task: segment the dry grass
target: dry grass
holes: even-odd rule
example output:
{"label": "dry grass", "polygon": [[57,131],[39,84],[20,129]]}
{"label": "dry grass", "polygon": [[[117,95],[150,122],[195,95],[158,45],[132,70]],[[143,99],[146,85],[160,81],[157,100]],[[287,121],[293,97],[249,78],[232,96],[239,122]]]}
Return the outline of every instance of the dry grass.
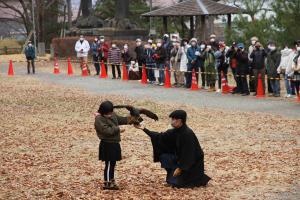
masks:
{"label": "dry grass", "polygon": [[[299,124],[300,120],[291,120],[276,116],[253,113],[233,112],[209,109],[199,109],[182,105],[160,104],[147,101],[135,101],[119,96],[100,96],[89,94],[77,89],[63,88],[59,86],[44,84],[30,77],[17,77],[10,78],[2,76],[0,80],[0,119],[1,123],[0,130],[1,134],[0,199],[198,199],[282,199],[282,195],[290,195],[295,198],[295,191],[299,186]],[[122,136],[123,160],[117,164],[117,179],[122,189],[116,192],[101,190],[102,182],[103,164],[97,160],[98,140],[93,126],[94,120],[92,113],[97,110],[99,103],[105,99],[111,99],[115,104],[124,102],[151,109],[157,113],[161,119],[157,124],[147,119],[146,123],[150,129],[159,130],[165,130],[168,126],[169,120],[167,116],[172,110],[179,107],[186,110],[189,115],[188,124],[194,129],[205,152],[206,173],[213,178],[208,187],[192,189],[174,189],[164,186],[165,173],[158,164],[152,162],[152,148],[149,140],[145,134],[131,127],[126,127],[126,131]]]}

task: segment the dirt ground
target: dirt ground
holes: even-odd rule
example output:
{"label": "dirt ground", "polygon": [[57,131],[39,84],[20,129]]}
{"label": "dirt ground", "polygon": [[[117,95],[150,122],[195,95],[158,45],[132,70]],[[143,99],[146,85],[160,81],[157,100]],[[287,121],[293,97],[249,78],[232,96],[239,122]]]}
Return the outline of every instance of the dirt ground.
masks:
{"label": "dirt ground", "polygon": [[[48,85],[33,78],[20,76],[8,77],[0,75],[0,131],[1,135],[0,156],[0,199],[156,199],[238,199],[299,199],[299,139],[300,133],[299,128],[300,120],[285,119],[279,116],[246,112],[234,112],[204,108],[200,109],[183,105],[156,103],[149,101],[136,101],[120,96],[103,96],[90,94],[78,89],[65,88],[57,85]],[[149,129],[160,131],[166,130],[169,126],[168,114],[173,110],[178,108],[185,109],[188,113],[188,124],[195,132],[205,153],[205,163],[206,173],[213,179],[206,188],[183,189],[175,189],[165,186],[165,173],[158,164],[152,162],[152,148],[148,137],[141,131],[127,125],[121,141],[123,160],[117,163],[116,177],[121,189],[120,191],[102,191],[104,164],[98,161],[98,146],[99,142],[94,129],[94,120],[93,113],[98,109],[99,103],[108,98],[116,104],[122,103],[131,104],[150,109],[157,113],[160,119],[157,123],[147,119],[145,123]],[[125,111],[117,113],[125,115]]]}

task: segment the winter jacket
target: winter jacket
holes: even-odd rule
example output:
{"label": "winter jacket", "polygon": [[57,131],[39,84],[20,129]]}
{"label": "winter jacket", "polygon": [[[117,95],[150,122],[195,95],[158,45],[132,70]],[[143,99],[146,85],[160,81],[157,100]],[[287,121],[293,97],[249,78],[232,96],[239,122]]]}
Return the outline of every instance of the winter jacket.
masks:
{"label": "winter jacket", "polygon": [[121,141],[120,134],[120,130],[119,125],[124,125],[128,124],[128,118],[119,116],[114,113],[113,113],[111,118],[110,119],[102,116],[103,115],[100,115],[96,116],[94,125],[99,139],[106,142],[117,143]]}
{"label": "winter jacket", "polygon": [[153,57],[155,60],[157,64],[165,64],[166,58],[167,58],[167,54],[166,49],[162,47],[158,47],[155,51],[155,55],[154,53]]}
{"label": "winter jacket", "polygon": [[100,43],[99,46],[98,50],[99,54],[100,60],[102,60],[106,61],[108,58],[109,46],[108,44],[104,42],[105,43]]}
{"label": "winter jacket", "polygon": [[151,65],[155,64],[155,59],[154,61],[153,56],[155,52],[155,50],[151,48],[146,48],[144,51],[144,60],[146,64],[147,65]]}
{"label": "winter jacket", "polygon": [[93,56],[98,56],[99,54],[98,50],[99,46],[99,43],[95,42],[93,42],[91,46],[91,48]]}
{"label": "winter jacket", "polygon": [[25,55],[28,60],[32,60],[35,59],[36,55],[35,54],[35,47],[33,46],[27,46],[25,49]]}
{"label": "winter jacket", "polygon": [[294,58],[296,54],[295,53],[292,49],[284,48],[286,49],[281,50],[281,61],[278,68],[277,67],[277,72],[279,72],[284,71],[284,72],[288,77],[292,77],[293,73],[292,67],[293,63],[293,58]]}
{"label": "winter jacket", "polygon": [[142,45],[138,46],[136,46],[134,52],[135,50],[136,56],[135,60],[139,62],[139,63],[143,63],[144,62],[143,57],[144,59],[144,49]]}
{"label": "winter jacket", "polygon": [[236,51],[235,58],[237,62],[237,66],[236,69],[238,74],[240,75],[244,75],[248,74],[249,70],[249,64],[248,53],[245,51],[241,51],[241,50],[237,52]]}
{"label": "winter jacket", "polygon": [[238,68],[237,67],[237,60],[236,56],[237,52],[234,48],[230,48],[226,53],[226,56],[229,60],[229,64],[232,69]]}
{"label": "winter jacket", "polygon": [[[83,40],[83,41],[78,40],[76,43],[75,48],[76,53],[77,51],[77,57],[87,57],[88,55],[89,49],[90,51],[90,46],[88,41],[87,40]],[[82,53],[81,51],[82,49]]]}
{"label": "winter jacket", "polygon": [[[198,56],[200,55],[200,49],[196,46],[194,47],[192,46],[188,48],[187,53],[188,65],[195,64],[199,63],[198,62]],[[197,55],[196,51],[197,53],[198,51],[199,55]]]}
{"label": "winter jacket", "polygon": [[180,64],[178,58],[177,54],[178,55],[179,48],[173,47],[171,51],[171,52],[170,56],[171,54],[170,62],[172,67],[177,70],[178,68],[179,70]]}
{"label": "winter jacket", "polygon": [[268,77],[273,78],[278,78],[279,76],[278,71],[277,73],[277,69],[279,66],[281,58],[281,53],[277,50],[272,51],[268,52],[267,57],[267,67],[266,65],[267,73]]}
{"label": "winter jacket", "polygon": [[261,69],[265,68],[265,59],[267,55],[266,51],[263,49],[254,49],[250,56],[250,57],[252,60],[252,69]]}
{"label": "winter jacket", "polygon": [[123,62],[127,64],[131,64],[130,63],[133,59],[128,49],[126,52],[124,49],[121,54],[122,59],[122,63]]}
{"label": "winter jacket", "polygon": [[187,66],[188,62],[187,55],[187,51],[190,46],[188,45],[180,47],[178,52],[178,56],[180,59],[180,71],[185,72],[187,71]]}
{"label": "winter jacket", "polygon": [[110,64],[117,64],[117,65],[121,63],[121,52],[119,48],[117,47],[113,48],[110,48],[108,54],[108,59]]}
{"label": "winter jacket", "polygon": [[227,68],[228,65],[227,64],[225,61],[226,60],[225,55],[225,50],[223,51],[217,50],[214,54],[216,61],[216,69],[220,69],[222,70],[226,68]]}

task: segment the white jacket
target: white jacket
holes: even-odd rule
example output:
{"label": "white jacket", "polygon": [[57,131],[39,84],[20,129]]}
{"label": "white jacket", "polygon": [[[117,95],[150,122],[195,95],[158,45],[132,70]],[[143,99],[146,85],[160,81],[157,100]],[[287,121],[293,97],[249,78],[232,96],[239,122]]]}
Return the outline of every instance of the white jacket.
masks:
{"label": "white jacket", "polygon": [[180,57],[180,71],[182,72],[186,72],[187,70],[188,59],[187,58],[187,49],[191,46],[189,45],[185,46],[187,47],[180,47],[179,52],[178,50],[178,55],[176,55]]}
{"label": "white jacket", "polygon": [[[88,55],[89,49],[90,51],[90,46],[88,41],[87,40],[83,40],[82,44],[79,39],[76,43],[75,48],[76,53],[77,51],[77,57],[87,57]],[[83,50],[82,52],[80,51]]]}
{"label": "white jacket", "polygon": [[295,53],[292,49],[286,48],[282,50],[281,51],[281,61],[279,67],[277,69],[278,72],[282,72],[280,71],[285,70],[285,74],[289,76],[292,76],[294,71],[292,68],[293,64],[293,60],[296,54]]}

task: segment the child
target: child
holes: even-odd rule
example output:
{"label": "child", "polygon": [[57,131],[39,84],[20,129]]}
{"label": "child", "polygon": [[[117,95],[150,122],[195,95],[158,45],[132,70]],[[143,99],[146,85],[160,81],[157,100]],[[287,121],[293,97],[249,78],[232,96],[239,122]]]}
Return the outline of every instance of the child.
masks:
{"label": "child", "polygon": [[115,190],[119,189],[115,182],[114,176],[114,172],[116,164],[116,161],[121,161],[121,156],[120,137],[120,133],[122,133],[126,130],[118,126],[121,125],[131,124],[131,117],[123,117],[119,116],[113,112],[113,106],[112,102],[108,101],[103,101],[100,105],[99,109],[97,113],[95,113],[95,127],[98,137],[101,141],[99,147],[99,160],[105,161],[104,178],[104,185],[103,189]]}

